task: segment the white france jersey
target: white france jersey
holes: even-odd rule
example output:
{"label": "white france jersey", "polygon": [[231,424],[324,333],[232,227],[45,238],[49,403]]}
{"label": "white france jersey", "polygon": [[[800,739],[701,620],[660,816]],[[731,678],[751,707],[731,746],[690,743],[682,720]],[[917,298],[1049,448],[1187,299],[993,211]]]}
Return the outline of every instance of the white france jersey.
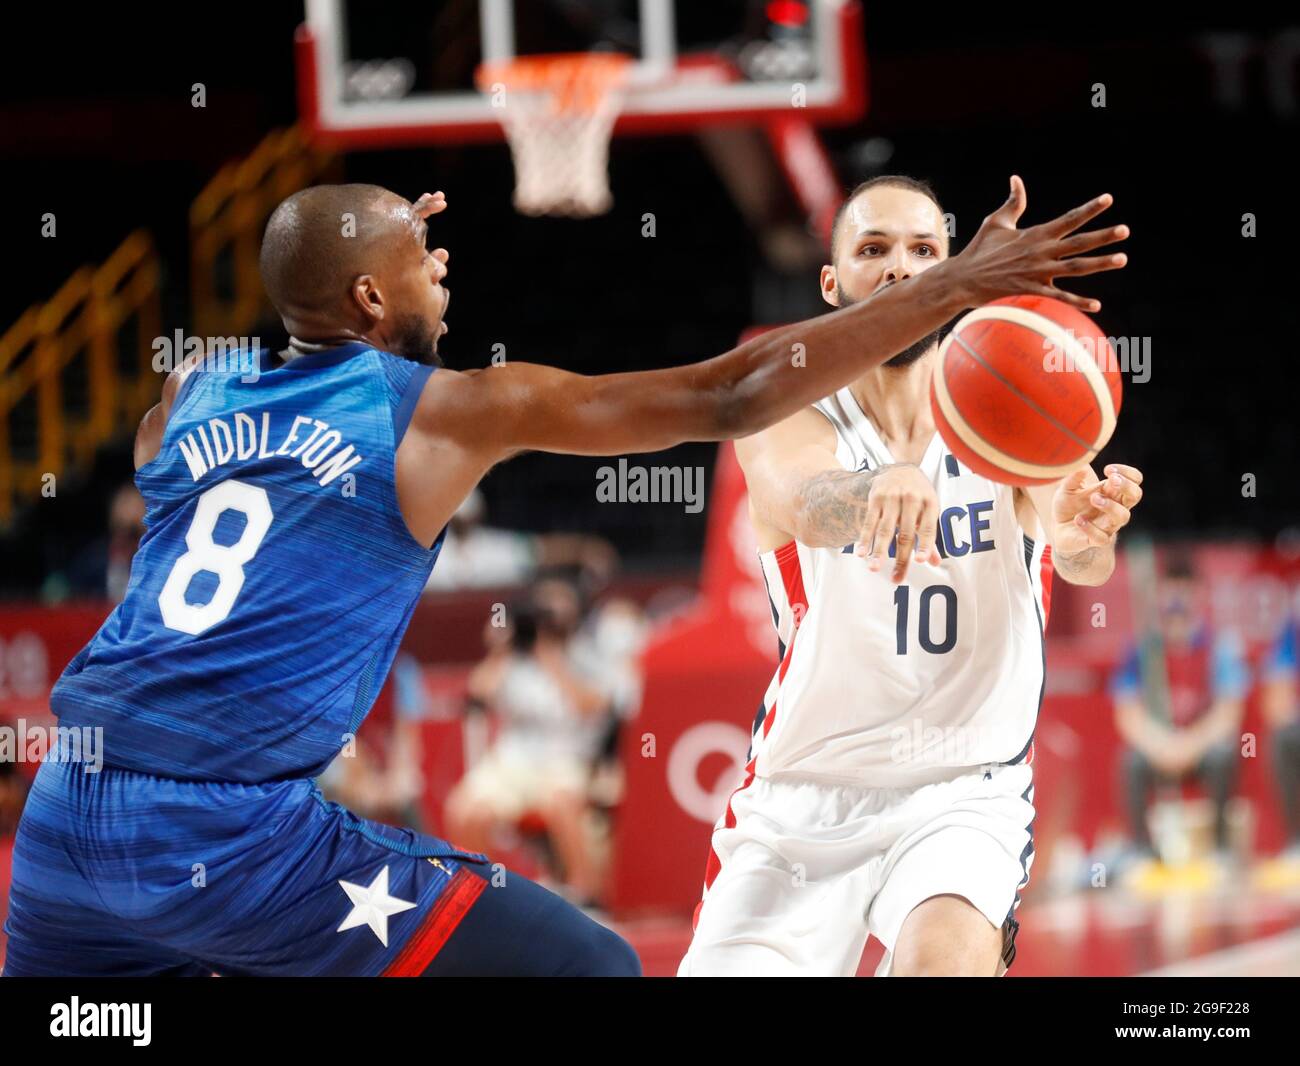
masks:
{"label": "white france jersey", "polygon": [[[938,548],[943,558],[939,567],[912,561],[902,585],[889,581],[890,565],[873,574],[851,548],[811,548],[796,541],[759,555],[780,643],[781,661],[756,719],[749,771],[763,778],[786,774],[863,787],[910,787],[951,777],[955,768],[1032,761],[1032,740],[1044,684],[1044,641],[1051,573],[1050,550],[1034,542],[1017,520],[1013,488],[993,482],[958,464],[936,432],[919,466],[936,488],[940,509]],[[838,440],[836,456],[847,470],[873,469],[896,462],[847,387],[813,406],[833,424]]]}

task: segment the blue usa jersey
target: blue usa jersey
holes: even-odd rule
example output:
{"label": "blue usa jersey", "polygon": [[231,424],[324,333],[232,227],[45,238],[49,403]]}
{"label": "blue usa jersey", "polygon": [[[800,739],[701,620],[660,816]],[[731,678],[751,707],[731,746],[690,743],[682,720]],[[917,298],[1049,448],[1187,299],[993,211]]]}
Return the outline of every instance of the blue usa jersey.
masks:
{"label": "blue usa jersey", "polygon": [[164,777],[252,783],[315,775],[326,766],[361,724],[381,686],[441,546],[426,549],[412,538],[399,509],[395,478],[395,454],[430,368],[357,343],[293,359],[286,365],[264,350],[239,369],[197,369],[184,380],[171,411],[160,452],[135,475],[147,505],[146,531],[132,565],[126,597],[56,683],[50,705],[64,727],[101,727],[105,765]]}
{"label": "blue usa jersey", "polygon": [[[430,370],[358,343],[279,364],[263,353],[254,375],[204,369],[189,374],[175,399],[159,455],[136,474],[149,509],[125,600],[63,674],[51,697],[62,730],[32,785],[14,844],[4,974],[26,976],[543,974],[639,973],[636,955],[623,941],[540,887],[442,839],[361,818],[325,798],[310,779],[334,757],[369,710],[438,553],[413,540],[399,511],[395,482],[395,453]],[[103,766],[84,758],[74,728],[102,727]]]}

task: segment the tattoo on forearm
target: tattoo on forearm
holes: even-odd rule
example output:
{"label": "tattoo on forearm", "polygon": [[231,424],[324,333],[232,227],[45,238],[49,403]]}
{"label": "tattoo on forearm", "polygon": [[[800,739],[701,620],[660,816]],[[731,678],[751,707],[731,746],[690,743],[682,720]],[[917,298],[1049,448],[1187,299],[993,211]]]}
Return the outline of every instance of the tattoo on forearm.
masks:
{"label": "tattoo on forearm", "polygon": [[855,543],[865,524],[871,485],[875,478],[894,466],[887,465],[872,470],[860,471],[827,471],[813,476],[804,483],[801,493],[800,518],[808,543],[816,539],[829,546]]}
{"label": "tattoo on forearm", "polygon": [[1102,552],[1110,553],[1113,549],[1094,546],[1072,553],[1058,555],[1053,552],[1052,561],[1053,567],[1065,577],[1080,575],[1092,572],[1097,566]]}

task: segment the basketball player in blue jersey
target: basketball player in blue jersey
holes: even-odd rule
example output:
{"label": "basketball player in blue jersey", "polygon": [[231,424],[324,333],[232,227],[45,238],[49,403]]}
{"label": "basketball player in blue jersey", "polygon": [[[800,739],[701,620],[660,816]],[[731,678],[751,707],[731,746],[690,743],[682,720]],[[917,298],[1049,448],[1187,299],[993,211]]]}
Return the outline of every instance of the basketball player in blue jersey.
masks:
{"label": "basketball player in blue jersey", "polygon": [[1091,310],[1096,302],[1055,290],[1052,279],[1117,268],[1122,257],[1085,254],[1119,238],[1115,228],[1075,233],[1111,203],[1104,196],[1041,226],[1015,229],[1024,187],[1013,178],[1011,195],[962,254],[855,307],[768,333],[710,361],[662,371],[586,377],[521,362],[464,374],[438,368],[436,350],[448,304],[446,250],[426,250],[428,220],[447,206],[440,192],[410,202],[377,186],[310,187],[281,203],[268,222],[260,258],[265,287],[292,337],[288,351],[250,353],[258,362],[229,372],[200,364],[173,372],[138,430],[134,462],[149,514],[124,601],[56,683],[50,705],[69,734],[101,729],[102,770],[79,764],[68,747],[56,748],[35,779],[15,846],[5,969],[10,975],[456,975],[633,975],[640,965],[628,944],[551,893],[445,841],[358,818],[322,797],[312,782],[357,731],[385,677],[454,511],[491,466],[527,449],[598,455],[660,450],[685,440],[719,440],[755,432],[847,384],[973,305],[1015,293],[1049,294]]}

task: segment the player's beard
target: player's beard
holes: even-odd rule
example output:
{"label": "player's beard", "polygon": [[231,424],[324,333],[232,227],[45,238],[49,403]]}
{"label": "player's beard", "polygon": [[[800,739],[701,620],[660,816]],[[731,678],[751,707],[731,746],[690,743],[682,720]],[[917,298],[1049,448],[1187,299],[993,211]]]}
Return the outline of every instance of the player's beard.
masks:
{"label": "player's beard", "polygon": [[440,367],[444,364],[437,352],[437,344],[441,331],[441,321],[430,325],[425,319],[415,314],[399,316],[397,335],[394,354],[418,363]]}
{"label": "player's beard", "polygon": [[[909,366],[943,341],[961,316],[958,315],[942,326],[914,343],[881,365],[892,368],[901,368]],[[859,302],[844,291],[837,282],[837,295],[840,307],[847,307]]]}

